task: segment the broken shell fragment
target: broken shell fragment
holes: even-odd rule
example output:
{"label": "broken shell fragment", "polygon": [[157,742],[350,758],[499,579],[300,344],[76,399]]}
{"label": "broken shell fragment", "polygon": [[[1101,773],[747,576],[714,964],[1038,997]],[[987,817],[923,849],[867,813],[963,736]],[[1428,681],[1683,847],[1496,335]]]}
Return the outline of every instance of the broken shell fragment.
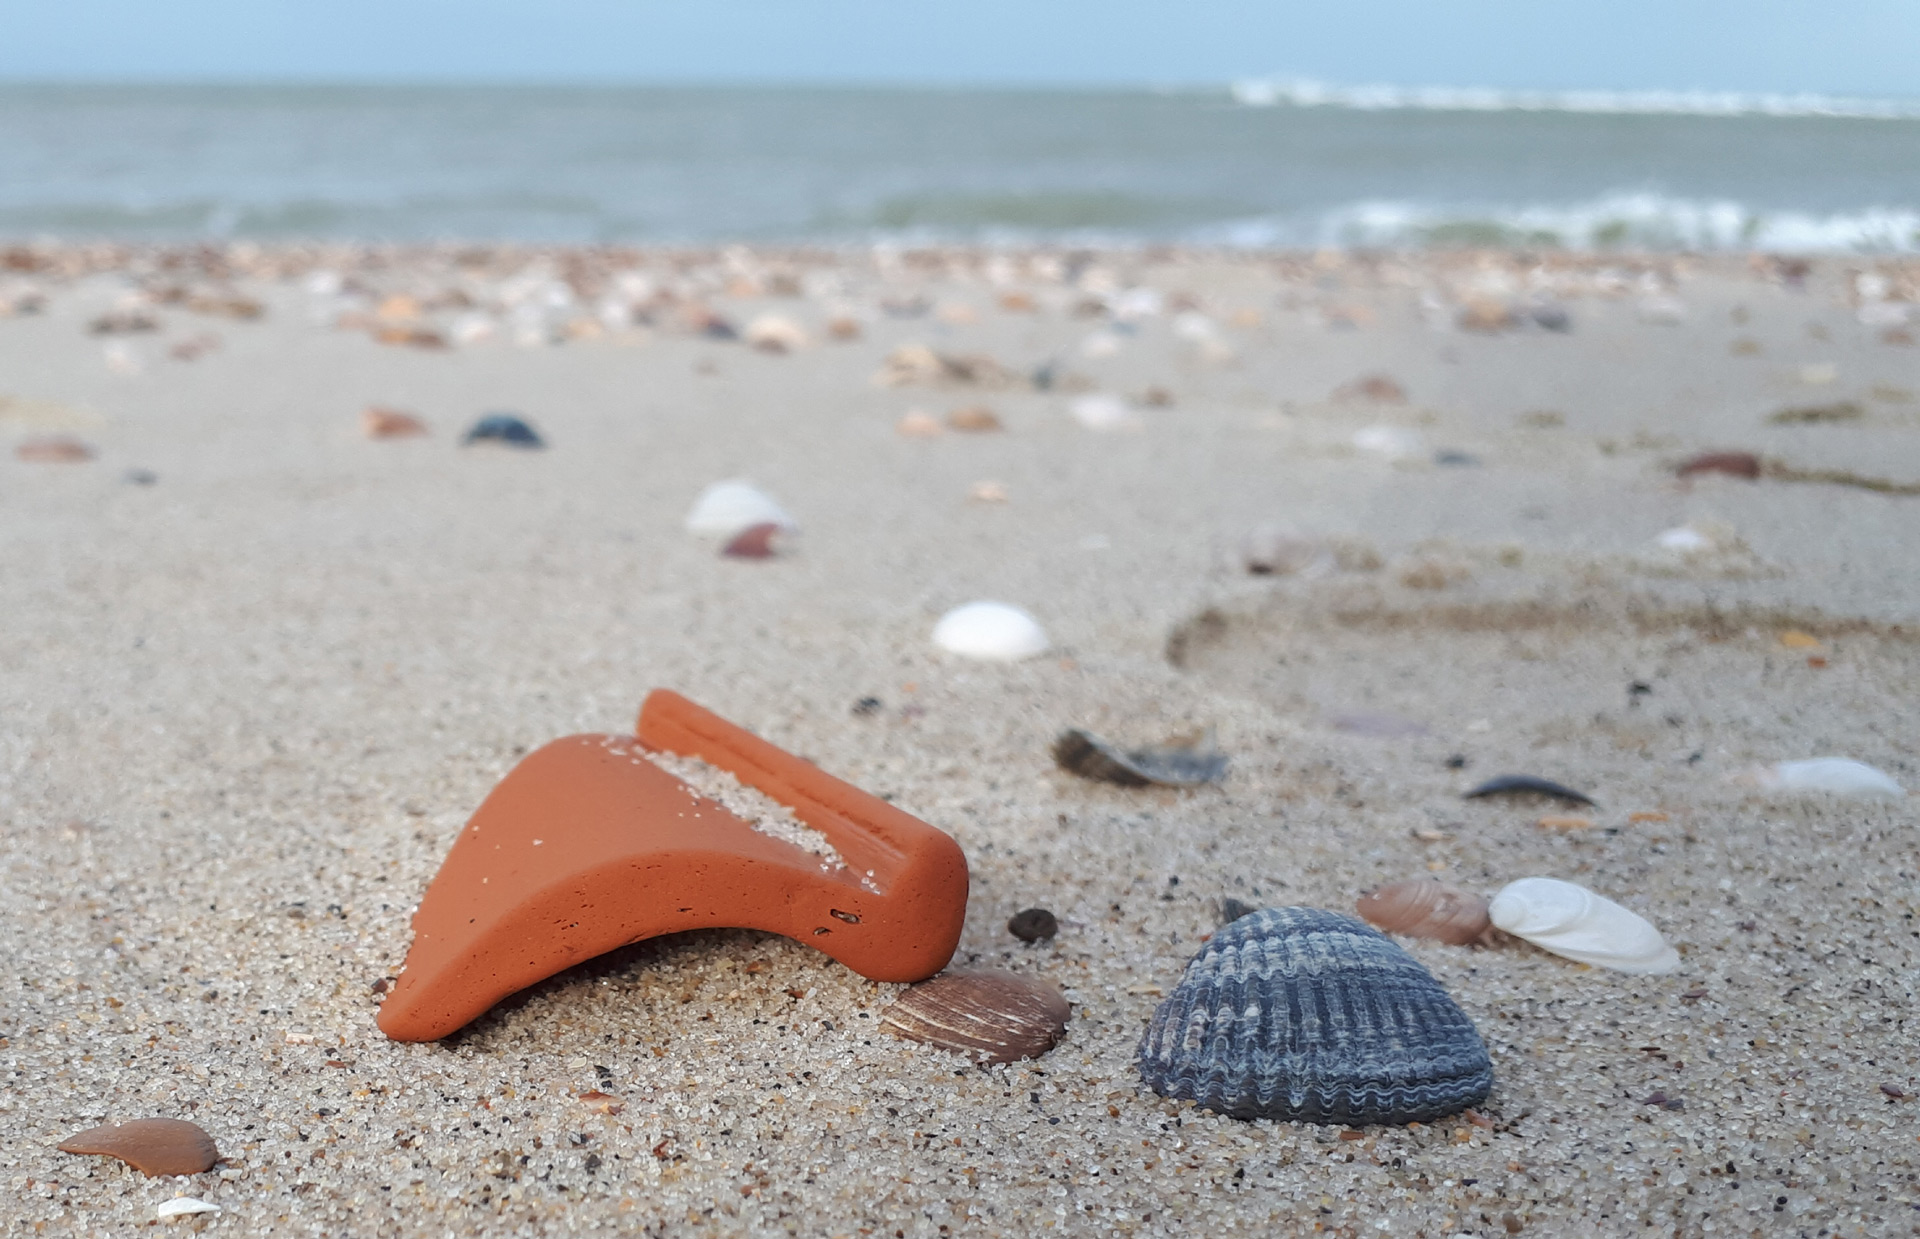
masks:
{"label": "broken shell fragment", "polygon": [[1684,478],[1702,473],[1717,473],[1747,479],[1757,479],[1762,471],[1762,462],[1758,456],[1749,452],[1731,451],[1702,453],[1677,466],[1677,475]]}
{"label": "broken shell fragment", "polygon": [[526,421],[514,414],[494,413],[482,417],[468,432],[463,441],[467,444],[492,443],[524,449],[537,449],[545,447],[544,442]]}
{"label": "broken shell fragment", "polygon": [[723,549],[722,555],[733,558],[765,559],[774,557],[777,553],[772,540],[782,532],[780,525],[770,522],[765,522],[748,527],[729,541]]}
{"label": "broken shell fragment", "polygon": [[1588,806],[1595,806],[1595,802],[1584,794],[1552,781],[1532,775],[1502,775],[1488,780],[1463,794],[1463,798],[1481,798],[1497,795],[1537,795]]}
{"label": "broken shell fragment", "polygon": [[762,315],[750,321],[740,336],[748,345],[758,350],[775,354],[783,354],[800,350],[807,345],[808,339],[804,330],[792,319],[779,315]]}
{"label": "broken shell fragment", "polygon": [[199,1174],[211,1168],[220,1157],[212,1137],[196,1124],[176,1119],[154,1118],[96,1127],[74,1135],[57,1146],[62,1152],[115,1157],[150,1177]]}
{"label": "broken shell fragment", "polygon": [[156,1216],[161,1219],[209,1213],[218,1213],[222,1211],[221,1207],[208,1201],[190,1197],[178,1197],[162,1203],[156,1208]]}
{"label": "broken shell fragment", "polygon": [[949,412],[946,419],[948,425],[956,431],[972,433],[987,433],[1000,431],[1004,428],[1002,422],[993,410],[984,406],[965,406]]}
{"label": "broken shell fragment", "polygon": [[1355,910],[1366,921],[1387,932],[1460,946],[1486,939],[1491,929],[1487,899],[1449,884],[1422,878],[1392,883],[1359,897]]}
{"label": "broken shell fragment", "polygon": [[1049,646],[1048,638],[1038,622],[1024,610],[1004,603],[977,600],[949,611],[936,624],[933,634],[935,644],[948,652],[979,660],[1013,662],[1043,653]]}
{"label": "broken shell fragment", "polygon": [[1679,968],[1679,956],[1652,924],[1635,913],[1574,883],[1536,876],[1509,883],[1490,901],[1489,914],[1492,924],[1547,951],[1575,961],[1636,975],[1664,975]]}
{"label": "broken shell fragment", "polygon": [[1857,798],[1902,798],[1907,794],[1899,783],[1877,768],[1856,760],[1839,757],[1822,757],[1795,761],[1783,761],[1760,769],[1752,774],[1753,781],[1766,790],[1825,792]]}
{"label": "broken shell fragment", "polygon": [[756,525],[771,524],[790,531],[797,528],[793,519],[774,500],[745,480],[733,479],[711,484],[701,491],[685,519],[686,530],[696,535],[731,539]]}
{"label": "broken shell fragment", "polygon": [[1419,962],[1382,934],[1353,918],[1317,909],[1290,907],[1253,912],[1218,929],[1156,1012],[1136,1054],[1144,1082],[1163,1097],[1187,1099],[1230,1116],[1356,1125],[1426,1122],[1484,1101],[1492,1086],[1492,1061],[1472,1022]]}
{"label": "broken shell fragment", "polygon": [[68,437],[61,436],[26,440],[15,448],[15,457],[23,462],[38,463],[78,463],[92,460],[96,454],[93,449],[81,441]]}
{"label": "broken shell fragment", "polygon": [[897,1036],[974,1056],[984,1062],[1003,1063],[1041,1056],[1061,1041],[1070,1015],[1070,1006],[1058,988],[1046,982],[996,970],[962,970],[945,974],[911,988],[881,1015],[881,1029]]}
{"label": "broken shell fragment", "polygon": [[1086,778],[1134,787],[1156,784],[1167,786],[1194,786],[1222,779],[1230,759],[1216,748],[1210,734],[1132,750],[1123,750],[1082,729],[1070,728],[1057,737],[1051,751],[1059,767]]}
{"label": "broken shell fragment", "polygon": [[416,417],[400,411],[369,405],[361,414],[362,433],[368,438],[381,439],[421,436],[427,433],[426,425]]}

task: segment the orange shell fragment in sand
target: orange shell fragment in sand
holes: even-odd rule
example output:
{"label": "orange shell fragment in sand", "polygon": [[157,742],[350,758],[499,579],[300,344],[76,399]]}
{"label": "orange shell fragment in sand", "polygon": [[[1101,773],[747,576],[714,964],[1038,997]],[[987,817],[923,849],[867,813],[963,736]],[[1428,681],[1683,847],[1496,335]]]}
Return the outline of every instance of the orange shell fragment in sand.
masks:
{"label": "orange shell fragment in sand", "polygon": [[[610,950],[651,937],[701,928],[749,928],[806,942],[871,980],[912,983],[938,973],[954,954],[964,919],[969,882],[965,857],[952,837],[666,690],[656,690],[643,703],[635,737],[577,734],[530,753],[488,796],[458,837],[413,918],[415,938],[398,981],[380,1009],[378,1026],[394,1040],[423,1041],[446,1037],[519,990]],[[748,824],[645,758],[650,750],[703,760],[787,806],[804,825],[824,834],[845,864],[836,865]]]}

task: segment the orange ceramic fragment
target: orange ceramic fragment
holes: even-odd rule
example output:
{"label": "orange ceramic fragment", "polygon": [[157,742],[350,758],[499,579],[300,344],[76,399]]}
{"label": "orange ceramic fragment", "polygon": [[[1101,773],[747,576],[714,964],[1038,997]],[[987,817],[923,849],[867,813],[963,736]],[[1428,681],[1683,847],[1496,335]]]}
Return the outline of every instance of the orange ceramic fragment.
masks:
{"label": "orange ceramic fragment", "polygon": [[[699,928],[735,927],[775,932],[808,943],[874,981],[918,981],[941,971],[957,946],[968,894],[968,871],[962,851],[948,835],[752,735],[672,692],[660,689],[645,700],[635,736],[579,735],[552,742],[527,757],[490,793],[454,844],[413,918],[415,939],[398,982],[380,1010],[378,1025],[394,1040],[436,1040],[460,1028],[512,993],[602,953],[650,937]],[[699,758],[789,807],[803,824],[825,835],[845,863],[838,866],[747,824],[646,759],[648,749]]]}

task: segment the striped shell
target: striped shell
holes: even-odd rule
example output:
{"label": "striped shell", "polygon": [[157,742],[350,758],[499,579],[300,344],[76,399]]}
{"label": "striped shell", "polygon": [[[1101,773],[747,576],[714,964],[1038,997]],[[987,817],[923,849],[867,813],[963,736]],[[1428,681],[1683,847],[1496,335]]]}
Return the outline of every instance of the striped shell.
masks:
{"label": "striped shell", "polygon": [[1389,884],[1359,897],[1355,909],[1365,921],[1389,933],[1459,945],[1486,940],[1491,931],[1487,899],[1452,885],[1429,879],[1414,879]]}
{"label": "striped shell", "polygon": [[1490,1058],[1471,1022],[1420,964],[1385,936],[1353,918],[1317,909],[1291,907],[1258,911],[1222,927],[1189,965],[1176,990],[1159,1006],[1138,1051],[1139,1069],[1147,1084],[1164,1097],[1184,1098],[1233,1117],[1282,1119],[1334,1124],[1400,1124],[1441,1118],[1485,1100],[1493,1083]]}
{"label": "striped shell", "polygon": [[1070,1016],[1070,1006],[1061,991],[1049,982],[1001,971],[983,969],[951,971],[912,987],[881,1014],[880,1029],[894,1035],[967,1054],[984,1062],[1003,1063],[1038,1057],[1060,1043]]}

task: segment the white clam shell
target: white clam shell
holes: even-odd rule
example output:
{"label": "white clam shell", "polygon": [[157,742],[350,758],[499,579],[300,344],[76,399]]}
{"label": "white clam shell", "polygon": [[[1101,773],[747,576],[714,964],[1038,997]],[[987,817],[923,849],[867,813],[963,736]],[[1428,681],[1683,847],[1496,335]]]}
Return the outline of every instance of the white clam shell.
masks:
{"label": "white clam shell", "polygon": [[977,601],[955,608],[944,615],[934,627],[933,638],[936,645],[951,653],[982,660],[1012,662],[1041,654],[1049,648],[1048,638],[1037,621],[1023,609],[999,602]]}
{"label": "white clam shell", "polygon": [[1906,793],[1902,786],[1881,770],[1857,760],[1832,756],[1776,763],[1757,772],[1757,780],[1764,788],[1787,791],[1818,791],[1859,798],[1902,798]]}
{"label": "white clam shell", "polygon": [[1493,925],[1548,951],[1576,961],[1636,975],[1659,975],[1673,972],[1680,965],[1677,953],[1652,924],[1633,912],[1574,883],[1537,876],[1512,882],[1493,897],[1488,910]]}
{"label": "white clam shell", "polygon": [[221,1207],[205,1200],[189,1197],[178,1197],[164,1202],[157,1206],[156,1215],[162,1219],[197,1214],[222,1212]]}
{"label": "white clam shell", "polygon": [[1084,428],[1096,431],[1113,431],[1137,428],[1141,421],[1122,399],[1106,395],[1089,395],[1073,400],[1069,406],[1070,415]]}
{"label": "white clam shell", "polygon": [[788,530],[797,529],[796,523],[773,499],[745,480],[732,479],[711,484],[701,491],[685,519],[686,529],[695,535],[730,538],[755,525],[772,524]]}
{"label": "white clam shell", "polygon": [[1352,443],[1356,449],[1389,459],[1404,459],[1420,455],[1424,449],[1424,440],[1417,432],[1397,426],[1379,424],[1362,428],[1353,434]]}

